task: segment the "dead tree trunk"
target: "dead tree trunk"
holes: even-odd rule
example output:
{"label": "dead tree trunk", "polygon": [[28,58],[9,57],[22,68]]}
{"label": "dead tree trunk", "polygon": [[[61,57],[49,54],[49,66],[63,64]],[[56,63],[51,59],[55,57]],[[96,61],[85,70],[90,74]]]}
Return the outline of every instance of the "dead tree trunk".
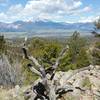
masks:
{"label": "dead tree trunk", "polygon": [[37,59],[32,56],[29,56],[27,52],[27,50],[25,46],[25,43],[22,49],[24,54],[24,57],[29,60],[37,67],[39,68],[37,70],[32,64],[28,64],[28,66],[32,72],[36,74],[41,77],[41,80],[43,80],[36,85],[38,86],[33,86],[33,91],[35,91],[37,95],[37,99],[38,97],[43,98],[45,99],[43,100],[47,99],[48,100],[56,100],[57,96],[59,96],[59,94],[60,93],[61,93],[62,89],[61,91],[62,88],[60,88],[60,92],[57,91],[59,90],[57,89],[59,89],[55,84],[54,80],[53,80],[55,73],[56,70],[59,64],[61,59],[65,53],[68,48],[69,47],[65,47],[61,52],[56,60],[55,64],[49,68],[47,69],[44,68],[44,66],[40,65]]}
{"label": "dead tree trunk", "polygon": [[[56,99],[62,96],[62,94],[63,94],[67,92],[73,92],[73,91],[75,87],[74,87],[71,85],[67,85],[62,87],[55,84],[55,82],[54,78],[56,70],[60,62],[60,61],[65,54],[66,50],[67,52],[68,46],[65,47],[61,52],[55,62],[55,64],[47,69],[44,68],[44,66],[40,65],[37,59],[32,56],[29,56],[27,52],[27,50],[25,44],[24,45],[22,49],[24,54],[24,57],[32,62],[34,64],[29,63],[28,66],[32,72],[36,74],[41,77],[41,82],[37,82],[39,83],[37,84],[36,85],[31,88],[33,88],[33,92],[35,92],[37,96],[36,96],[34,100],[38,100],[36,99],[40,98],[40,100],[58,100]],[[89,69],[88,66],[87,68],[78,70],[69,77],[68,80],[74,75],[82,70],[86,70]],[[34,65],[39,69],[37,69],[32,65]],[[81,89],[80,86],[79,88]],[[27,92],[26,94],[28,95]]]}

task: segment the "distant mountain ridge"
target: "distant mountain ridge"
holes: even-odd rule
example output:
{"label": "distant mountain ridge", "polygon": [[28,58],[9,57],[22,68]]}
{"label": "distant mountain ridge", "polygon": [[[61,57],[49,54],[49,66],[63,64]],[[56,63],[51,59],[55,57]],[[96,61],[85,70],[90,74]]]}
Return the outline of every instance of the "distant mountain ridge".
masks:
{"label": "distant mountain ridge", "polygon": [[51,30],[50,29],[56,30],[57,29],[72,30],[70,29],[77,30],[85,30],[86,31],[93,30],[95,26],[94,25],[94,24],[89,22],[85,23],[65,23],[59,22],[45,21],[34,21],[36,22],[28,21],[29,22],[25,21],[27,22],[23,21],[15,21],[17,22],[10,23],[6,23],[0,22],[0,32],[35,32],[39,30],[49,30],[47,29]]}

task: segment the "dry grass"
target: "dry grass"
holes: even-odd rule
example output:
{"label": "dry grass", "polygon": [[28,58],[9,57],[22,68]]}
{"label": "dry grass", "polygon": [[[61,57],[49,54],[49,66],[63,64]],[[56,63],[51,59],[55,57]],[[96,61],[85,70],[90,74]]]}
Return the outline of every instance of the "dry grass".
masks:
{"label": "dry grass", "polygon": [[23,87],[19,89],[18,93],[17,94],[15,88],[13,89],[8,89],[10,90],[5,89],[1,89],[0,87],[0,100],[24,100],[23,92],[26,90],[26,87]]}

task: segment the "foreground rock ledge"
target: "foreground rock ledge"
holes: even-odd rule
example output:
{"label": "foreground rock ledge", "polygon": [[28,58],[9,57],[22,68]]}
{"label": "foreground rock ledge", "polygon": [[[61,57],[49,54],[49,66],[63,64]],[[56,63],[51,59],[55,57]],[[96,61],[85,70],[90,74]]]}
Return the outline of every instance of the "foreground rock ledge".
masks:
{"label": "foreground rock ledge", "polygon": [[[59,100],[100,100],[100,66],[92,66],[91,64],[91,70],[84,70],[76,73],[77,70],[70,70],[67,72],[60,72],[62,71],[56,72],[54,79],[56,83],[56,85],[61,86],[69,86],[71,87],[73,91],[69,91],[62,95],[63,96],[58,99]],[[36,95],[32,90],[32,88],[31,88],[33,85],[32,86],[20,87],[18,86],[19,85],[15,86],[15,88],[11,89],[7,91],[7,90],[0,88],[0,100],[26,100],[24,99],[30,100],[34,100],[34,99]],[[28,97],[22,93],[26,93],[24,92],[29,92]],[[39,79],[33,84],[35,84],[41,80]],[[75,75],[72,75],[73,74]]]}

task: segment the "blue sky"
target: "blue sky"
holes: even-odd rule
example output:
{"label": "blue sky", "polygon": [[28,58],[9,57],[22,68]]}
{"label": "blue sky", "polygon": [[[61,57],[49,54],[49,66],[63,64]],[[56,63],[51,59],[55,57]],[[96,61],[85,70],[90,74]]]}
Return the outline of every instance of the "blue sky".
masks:
{"label": "blue sky", "polygon": [[20,20],[27,21],[47,20],[59,22],[73,22],[71,23],[76,22],[90,22],[96,20],[100,15],[100,0],[0,0],[0,22],[12,22]]}

